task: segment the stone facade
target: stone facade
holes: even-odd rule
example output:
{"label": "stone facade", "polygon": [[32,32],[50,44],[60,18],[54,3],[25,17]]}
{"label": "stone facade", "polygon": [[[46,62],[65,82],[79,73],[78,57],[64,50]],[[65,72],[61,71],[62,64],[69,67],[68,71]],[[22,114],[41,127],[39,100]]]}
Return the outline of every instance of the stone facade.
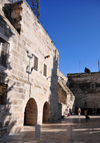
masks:
{"label": "stone facade", "polygon": [[[0,103],[0,137],[9,134],[14,133],[20,131],[23,125],[31,125],[42,124],[42,122],[46,122],[56,120],[60,117],[61,106],[58,102],[58,79],[57,72],[59,56],[59,52],[51,41],[50,37],[48,35],[38,20],[33,13],[29,6],[26,2],[17,2],[13,4],[9,4],[6,0],[0,0],[0,47],[4,47],[6,42],[7,48],[7,52],[5,56],[7,57],[6,62],[5,68],[2,63],[0,66],[0,96],[1,94]],[[1,56],[0,59],[4,58],[4,56]]]}
{"label": "stone facade", "polygon": [[69,106],[69,110],[70,108],[73,112],[74,105],[74,102],[75,98],[73,94],[70,90],[67,85],[68,79],[62,72],[58,70],[58,98],[59,96],[58,100],[60,104],[61,102],[62,108],[62,115],[64,115],[64,112],[67,106]]}
{"label": "stone facade", "polygon": [[75,96],[75,106],[78,107],[84,108],[85,107],[94,109],[92,108],[100,108],[100,72],[92,72],[90,73],[83,73],[69,74],[67,75],[68,79],[68,84],[70,89],[73,93]]}

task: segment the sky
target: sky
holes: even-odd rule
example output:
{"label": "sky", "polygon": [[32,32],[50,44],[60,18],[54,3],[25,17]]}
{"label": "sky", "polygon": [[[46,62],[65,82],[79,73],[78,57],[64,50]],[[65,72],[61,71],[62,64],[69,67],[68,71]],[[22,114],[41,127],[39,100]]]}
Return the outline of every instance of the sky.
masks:
{"label": "sky", "polygon": [[91,72],[98,72],[98,58],[100,62],[100,0],[40,0],[40,18],[39,20],[45,30],[48,34],[51,39],[54,43],[59,52],[59,69],[66,77],[68,73],[83,73],[85,68],[85,67],[89,68]]}

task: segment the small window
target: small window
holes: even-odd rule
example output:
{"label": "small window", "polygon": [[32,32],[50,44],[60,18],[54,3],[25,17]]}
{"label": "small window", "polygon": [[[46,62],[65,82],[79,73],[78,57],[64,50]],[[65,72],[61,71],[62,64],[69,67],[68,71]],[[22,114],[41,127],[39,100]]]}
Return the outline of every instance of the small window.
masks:
{"label": "small window", "polygon": [[4,66],[5,68],[7,65],[7,53],[8,43],[0,37],[0,65]]}
{"label": "small window", "polygon": [[36,70],[37,72],[38,68],[38,59],[35,55],[34,58],[34,70]]}
{"label": "small window", "polygon": [[43,75],[46,76],[47,76],[47,67],[44,63],[44,68]]}
{"label": "small window", "polygon": [[7,86],[6,84],[0,83],[0,104],[3,104],[1,105],[5,104],[5,99]]}
{"label": "small window", "polygon": [[91,88],[94,89],[95,88],[95,84],[93,83],[91,83]]}

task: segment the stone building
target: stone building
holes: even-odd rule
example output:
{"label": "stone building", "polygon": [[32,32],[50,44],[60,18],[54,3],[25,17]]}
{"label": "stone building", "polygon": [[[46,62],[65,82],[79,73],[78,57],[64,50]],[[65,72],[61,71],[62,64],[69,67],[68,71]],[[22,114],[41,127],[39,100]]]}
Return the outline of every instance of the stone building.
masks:
{"label": "stone building", "polygon": [[85,107],[94,109],[92,108],[100,108],[100,72],[92,72],[90,73],[83,73],[69,74],[67,75],[68,79],[68,84],[70,89],[75,96],[75,107],[79,107],[83,108]]}
{"label": "stone building", "polygon": [[69,110],[70,108],[73,112],[74,106],[74,102],[75,98],[73,94],[70,90],[67,85],[68,79],[62,72],[58,70],[58,100],[60,104],[61,102],[62,108],[62,115],[64,115],[64,112],[67,106],[69,106]]}
{"label": "stone building", "polygon": [[61,107],[58,103],[58,79],[57,72],[59,56],[59,52],[58,51],[52,42],[52,41],[30,8],[28,4],[24,1],[18,2],[11,4],[6,0],[0,0],[0,136],[2,136],[20,131],[23,125],[30,125],[43,124],[41,123],[59,119],[61,115],[60,114]]}

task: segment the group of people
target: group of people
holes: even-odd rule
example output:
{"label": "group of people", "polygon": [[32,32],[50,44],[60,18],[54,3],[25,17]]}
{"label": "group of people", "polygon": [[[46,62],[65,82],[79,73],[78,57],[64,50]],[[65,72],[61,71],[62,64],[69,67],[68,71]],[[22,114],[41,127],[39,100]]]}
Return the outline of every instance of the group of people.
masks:
{"label": "group of people", "polygon": [[[88,116],[87,108],[84,108],[84,114],[86,118],[86,121],[91,118]],[[80,107],[78,107],[78,114],[80,118],[81,111]]]}
{"label": "group of people", "polygon": [[[86,121],[91,118],[88,116],[87,108],[84,108],[84,114],[86,118]],[[67,118],[70,114],[70,110],[68,105],[67,108],[65,110],[65,115],[67,115]],[[81,108],[79,106],[77,111],[78,113],[79,118],[81,114]]]}
{"label": "group of people", "polygon": [[70,107],[68,105],[66,109],[65,108],[65,113],[63,114],[67,115],[67,117],[70,115],[72,115],[72,110],[68,108]]}
{"label": "group of people", "polygon": [[65,113],[63,114],[67,115],[68,118],[69,115],[69,106],[67,106],[66,110],[65,108]]}
{"label": "group of people", "polygon": [[[84,108],[84,114],[86,118],[86,121],[91,118],[88,116],[87,108]],[[79,118],[81,113],[81,108],[79,106],[78,108],[78,112]]]}

